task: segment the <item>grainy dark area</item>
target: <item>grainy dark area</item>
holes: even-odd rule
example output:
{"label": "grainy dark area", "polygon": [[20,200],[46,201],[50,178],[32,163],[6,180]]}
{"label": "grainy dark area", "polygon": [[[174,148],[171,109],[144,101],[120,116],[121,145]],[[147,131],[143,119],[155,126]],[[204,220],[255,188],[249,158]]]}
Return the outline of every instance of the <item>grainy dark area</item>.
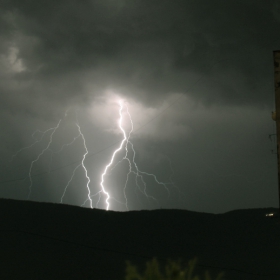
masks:
{"label": "grainy dark area", "polygon": [[169,259],[176,260],[180,258],[185,261],[197,257],[198,261],[196,272],[201,275],[202,271],[209,270],[212,276],[216,276],[220,271],[225,271],[227,279],[247,280],[252,279],[280,279],[280,260],[279,256],[280,244],[279,236],[280,224],[277,218],[268,218],[264,215],[276,209],[255,209],[237,210],[221,214],[200,213],[184,210],[164,210],[119,212],[80,208],[80,207],[57,204],[32,202],[1,199],[0,204],[0,246],[1,266],[0,279],[124,279],[125,261],[128,260],[142,268],[147,261],[155,257],[163,264]]}

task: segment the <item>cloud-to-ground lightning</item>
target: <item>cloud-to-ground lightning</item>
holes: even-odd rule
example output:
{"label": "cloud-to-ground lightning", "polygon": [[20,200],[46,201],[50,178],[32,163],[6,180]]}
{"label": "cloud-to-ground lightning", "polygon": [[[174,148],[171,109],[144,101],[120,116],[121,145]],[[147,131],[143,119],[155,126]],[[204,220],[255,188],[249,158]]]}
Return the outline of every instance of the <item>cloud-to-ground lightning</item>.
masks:
{"label": "cloud-to-ground lightning", "polygon": [[[68,143],[64,144],[56,151],[53,147],[56,132],[61,130],[62,124],[68,115],[69,108],[65,113],[64,118],[61,118],[55,126],[51,127],[44,131],[36,130],[31,136],[36,140],[30,145],[22,148],[13,155],[11,161],[20,153],[25,150],[33,147],[47,138],[47,142],[44,147],[39,152],[37,156],[31,161],[28,172],[29,186],[28,199],[30,199],[33,185],[33,172],[34,166],[43,156],[46,152],[51,152],[51,157],[49,165],[49,172],[54,171],[50,168],[53,160],[53,155],[61,153],[64,149],[74,144],[74,142],[81,140],[83,149],[82,156],[73,170],[70,177],[65,185],[60,200],[62,204],[67,191],[75,176],[78,169],[82,167],[86,181],[87,198],[81,206],[84,206],[89,200],[90,208],[94,207],[98,208],[101,198],[105,198],[105,206],[106,210],[110,210],[113,207],[110,205],[111,199],[125,206],[128,211],[129,209],[129,199],[127,193],[129,186],[129,180],[130,176],[134,176],[135,180],[135,193],[138,197],[137,191],[144,195],[145,197],[154,201],[160,206],[159,202],[151,193],[151,189],[145,179],[149,177],[158,185],[164,187],[169,198],[170,194],[168,187],[168,185],[175,185],[170,177],[170,182],[166,183],[161,182],[156,176],[157,175],[140,170],[136,162],[136,151],[131,139],[134,129],[133,121],[126,102],[122,100],[118,100],[118,113],[117,126],[122,136],[121,142],[113,152],[108,163],[103,170],[100,176],[100,180],[94,191],[91,188],[92,181],[89,175],[88,169],[85,165],[85,161],[89,153],[86,143],[86,140],[78,120],[76,111],[76,119],[74,123],[77,129],[77,134]],[[111,188],[106,181],[106,176],[121,163],[125,161],[128,163],[128,168],[124,184],[121,192],[124,202],[116,199],[111,194]],[[121,160],[115,162],[117,155],[123,153]],[[93,206],[93,197],[95,197],[98,196],[97,202]],[[124,121],[128,121],[128,125],[129,129],[124,126]],[[39,137],[35,137],[35,133],[40,133]]]}
{"label": "cloud-to-ground lightning", "polygon": [[90,207],[93,208],[91,196],[91,193],[89,185],[90,183],[90,176],[89,178],[87,169],[84,164],[85,159],[88,154],[88,150],[86,144],[85,138],[82,132],[79,124],[77,120],[76,123],[76,125],[78,129],[79,133],[79,136],[73,139],[74,142],[80,135],[82,138],[84,147],[86,152],[83,154],[83,158],[80,164],[76,166],[76,167],[73,172],[72,175],[65,188],[63,194],[61,198],[61,204],[64,196],[67,190],[67,189],[73,178],[77,169],[82,166],[83,170],[84,168],[85,175],[87,179],[87,183],[86,185],[88,192],[88,196],[87,200],[91,201],[90,202]]}
{"label": "cloud-to-ground lightning", "polygon": [[[116,167],[120,162],[124,160],[128,161],[129,169],[127,175],[125,184],[123,190],[125,201],[125,205],[128,211],[128,200],[126,194],[126,190],[128,182],[129,176],[132,172],[135,176],[136,185],[143,194],[148,198],[152,198],[157,202],[156,198],[151,195],[147,194],[147,185],[142,175],[152,176],[157,184],[164,186],[168,193],[168,197],[170,195],[169,190],[166,183],[162,183],[157,179],[156,175],[152,174],[142,171],[140,171],[136,163],[135,159],[136,153],[133,144],[130,139],[131,135],[133,131],[133,123],[132,118],[128,110],[127,104],[125,105],[127,114],[131,125],[130,131],[128,132],[128,136],[123,126],[123,114],[124,102],[121,100],[119,100],[119,115],[118,126],[121,132],[122,132],[123,138],[120,145],[113,153],[109,162],[105,167],[104,171],[101,175],[101,180],[100,184],[102,191],[106,197],[105,201],[106,203],[106,209],[109,210],[110,206],[109,201],[111,197],[107,189],[104,184],[105,177],[109,168],[112,167],[112,169]],[[118,162],[114,167],[113,164],[116,154],[124,148],[125,150],[125,155],[122,160]],[[128,145],[130,145],[132,152],[132,162],[128,156]],[[142,192],[138,182],[139,177],[144,187]],[[133,169],[134,166],[134,171]]]}
{"label": "cloud-to-ground lightning", "polygon": [[122,101],[119,101],[120,108],[119,109],[119,113],[120,117],[118,123],[119,127],[123,134],[123,139],[121,142],[120,146],[114,151],[110,161],[109,164],[107,164],[102,174],[101,175],[101,180],[100,185],[103,193],[105,194],[106,198],[106,210],[109,210],[110,205],[109,202],[110,196],[108,192],[106,190],[104,184],[104,178],[107,172],[108,168],[112,165],[116,154],[122,149],[123,145],[127,140],[126,132],[125,131],[122,126],[123,116],[122,117],[122,112],[123,106]]}
{"label": "cloud-to-ground lightning", "polygon": [[[37,143],[41,142],[46,134],[51,131],[47,145],[41,151],[34,160],[32,160],[30,165],[28,174],[29,182],[29,186],[28,199],[30,199],[33,184],[32,173],[33,168],[35,163],[39,161],[39,159],[43,156],[46,151],[51,151],[51,158],[50,163],[52,162],[53,154],[57,154],[61,152],[64,148],[72,145],[77,139],[81,137],[83,142],[83,146],[85,150],[82,160],[80,162],[73,171],[69,181],[64,189],[64,191],[60,200],[62,204],[62,202],[68,187],[73,179],[76,171],[81,166],[84,170],[87,181],[86,188],[87,188],[88,196],[87,200],[91,201],[90,202],[90,206],[92,209],[92,202],[90,188],[89,186],[90,182],[90,177],[88,176],[88,172],[85,166],[84,162],[88,152],[84,135],[81,131],[81,129],[76,116],[76,120],[75,124],[78,130],[78,135],[73,138],[69,143],[63,144],[61,148],[57,151],[53,151],[50,147],[53,142],[53,137],[56,132],[59,128],[62,121],[62,119],[60,119],[56,126],[48,129],[44,131],[37,130],[32,134],[32,138],[34,138],[35,133],[39,132],[43,135],[37,139],[30,145],[22,148],[18,151],[12,156],[11,161],[20,153],[24,150],[34,147]],[[69,109],[65,113],[65,118],[67,116]],[[51,171],[51,169],[48,170]]]}

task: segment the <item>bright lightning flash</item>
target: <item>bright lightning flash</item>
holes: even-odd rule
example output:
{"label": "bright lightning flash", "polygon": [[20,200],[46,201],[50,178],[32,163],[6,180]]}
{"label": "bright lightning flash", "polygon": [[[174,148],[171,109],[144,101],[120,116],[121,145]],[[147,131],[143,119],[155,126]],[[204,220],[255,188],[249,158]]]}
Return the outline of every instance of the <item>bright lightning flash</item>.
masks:
{"label": "bright lightning flash", "polygon": [[107,164],[104,171],[101,176],[101,181],[100,183],[102,191],[105,194],[106,198],[106,210],[109,210],[110,205],[109,202],[110,197],[109,193],[105,190],[104,183],[104,176],[106,175],[108,168],[112,165],[116,154],[122,149],[123,145],[127,140],[126,132],[125,131],[122,126],[123,117],[122,114],[123,107],[123,103],[120,99],[119,103],[120,107],[119,112],[120,118],[118,122],[119,127],[123,134],[123,138],[124,137],[118,149],[115,150],[113,154],[109,163],[110,164]]}
{"label": "bright lightning flash", "polygon": [[[163,183],[159,181],[155,175],[139,170],[135,160],[136,154],[133,144],[130,139],[134,128],[132,118],[129,112],[127,104],[122,100],[118,101],[119,108],[118,113],[119,111],[118,127],[122,134],[122,140],[118,148],[113,153],[109,162],[105,167],[103,172],[101,175],[100,187],[98,192],[94,194],[91,194],[90,184],[91,182],[87,169],[85,165],[85,160],[88,154],[89,154],[84,135],[81,130],[76,113],[76,119],[75,124],[79,133],[68,143],[63,145],[59,150],[54,151],[50,148],[53,143],[54,134],[60,129],[61,124],[64,120],[63,118],[59,120],[55,127],[52,127],[44,131],[37,130],[31,135],[36,141],[30,145],[19,150],[12,156],[11,161],[20,153],[24,150],[31,148],[43,140],[43,139],[50,131],[49,139],[45,147],[39,153],[35,159],[31,161],[28,174],[29,182],[29,186],[28,199],[30,199],[33,185],[32,171],[34,166],[47,151],[51,151],[51,158],[50,163],[52,163],[53,155],[60,153],[65,148],[74,144],[80,137],[82,140],[84,151],[82,158],[74,169],[65,187],[62,195],[60,201],[62,203],[68,188],[72,181],[78,169],[82,167],[87,181],[86,185],[87,193],[87,198],[81,206],[84,206],[88,200],[90,203],[90,208],[93,208],[93,204],[92,197],[99,195],[96,205],[97,208],[103,194],[105,196],[106,210],[110,210],[110,200],[113,199],[126,206],[126,209],[129,210],[126,192],[128,185],[129,178],[131,174],[135,176],[135,182],[136,186],[143,195],[149,199],[152,199],[158,203],[157,199],[148,193],[147,186],[144,177],[149,176],[159,185],[161,185],[166,189],[169,198],[170,192],[166,185],[174,185],[171,179],[171,183]],[[123,190],[123,194],[125,201],[124,203],[116,200],[115,198],[111,196],[108,190],[108,186],[105,185],[105,179],[109,172],[109,170],[112,170],[123,161],[127,161],[129,166]],[[125,113],[129,121],[131,127],[127,133],[123,126],[124,118]],[[126,152],[121,160],[116,163],[114,163],[117,154],[122,151]],[[34,136],[36,132],[41,133],[41,137],[35,138]],[[68,115],[68,109],[65,113],[65,119]],[[129,157],[131,151],[132,151],[132,155]],[[144,186],[142,190],[140,185]]]}
{"label": "bright lightning flash", "polygon": [[[131,128],[128,134],[128,136],[123,127],[123,114],[124,102],[121,100],[119,100],[119,116],[118,125],[123,135],[123,138],[119,147],[114,151],[110,161],[106,166],[101,176],[101,180],[100,184],[102,191],[106,197],[106,210],[109,210],[110,206],[109,201],[111,197],[109,193],[106,189],[104,185],[104,178],[107,174],[108,169],[113,166],[113,164],[116,154],[124,148],[125,150],[125,155],[122,160],[117,163],[112,169],[123,160],[127,160],[129,165],[129,170],[127,174],[126,182],[123,191],[125,200],[125,204],[128,211],[128,202],[125,191],[127,187],[129,176],[132,172],[136,178],[135,180],[136,184],[140,191],[141,191],[140,187],[138,183],[138,178],[140,178],[142,183],[144,186],[143,194],[148,198],[152,198],[157,202],[156,198],[152,196],[147,194],[147,185],[142,175],[152,176],[157,184],[163,185],[168,193],[168,197],[170,195],[169,190],[166,183],[159,182],[155,175],[146,172],[140,171],[135,161],[136,152],[132,143],[130,140],[131,133],[133,132],[133,124],[131,116],[126,105],[126,112],[129,118],[131,124]],[[128,158],[128,143],[133,151],[132,161]],[[136,171],[133,171],[133,167],[134,167]]]}

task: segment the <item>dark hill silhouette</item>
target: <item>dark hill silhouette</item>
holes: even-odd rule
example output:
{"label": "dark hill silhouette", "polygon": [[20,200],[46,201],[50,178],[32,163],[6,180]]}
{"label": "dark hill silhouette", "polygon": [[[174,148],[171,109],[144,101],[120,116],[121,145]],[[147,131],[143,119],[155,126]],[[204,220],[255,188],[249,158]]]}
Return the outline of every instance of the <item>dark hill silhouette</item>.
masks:
{"label": "dark hill silhouette", "polygon": [[168,258],[175,260],[180,258],[186,261],[198,256],[197,274],[201,275],[202,271],[209,270],[212,276],[216,276],[220,271],[225,271],[225,279],[255,279],[262,279],[269,280],[280,279],[280,219],[267,218],[265,214],[277,210],[272,208],[238,210],[220,214],[201,213],[183,210],[165,210],[118,212],[82,208],[68,205],[0,199],[0,250],[1,260],[0,279],[124,279],[125,260],[129,260],[143,269],[145,263],[155,257],[164,264]]}

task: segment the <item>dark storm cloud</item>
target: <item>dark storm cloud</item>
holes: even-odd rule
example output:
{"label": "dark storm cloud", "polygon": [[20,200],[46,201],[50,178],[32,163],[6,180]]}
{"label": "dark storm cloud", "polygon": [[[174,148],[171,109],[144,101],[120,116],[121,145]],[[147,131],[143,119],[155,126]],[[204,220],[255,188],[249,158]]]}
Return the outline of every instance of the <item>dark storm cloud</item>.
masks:
{"label": "dark storm cloud", "polygon": [[[0,124],[5,132],[1,138],[0,150],[4,166],[17,149],[30,144],[33,129],[46,129],[55,125],[64,115],[67,108],[77,105],[85,115],[79,115],[91,154],[109,146],[121,136],[114,122],[118,115],[117,108],[104,92],[112,90],[127,98],[136,127],[144,127],[134,134],[137,150],[142,166],[154,167],[153,172],[169,177],[168,171],[163,174],[159,155],[170,157],[175,171],[174,180],[184,193],[184,199],[179,203],[172,199],[168,207],[220,212],[237,207],[268,205],[276,202],[273,192],[267,193],[266,185],[275,186],[275,172],[270,154],[267,134],[272,132],[269,113],[274,100],[272,50],[279,49],[280,17],[278,1],[238,1],[234,0],[220,1],[197,0],[193,1],[146,0],[52,1],[24,1],[2,0],[0,15]],[[61,180],[61,186],[66,184],[72,171],[71,167],[55,178],[45,174],[37,183],[44,187],[35,190],[41,200],[50,191],[57,201],[62,192],[54,182]],[[92,176],[95,185],[112,151],[108,149],[96,162],[92,156],[87,163],[96,176]],[[79,142],[68,159],[57,157],[55,163],[67,164],[74,158],[79,158],[84,150]],[[36,157],[39,147],[19,157],[22,162],[29,162]],[[3,189],[2,196],[26,198],[11,189]],[[57,149],[77,132],[75,127],[71,127],[71,135],[66,140],[61,135]],[[84,197],[80,189],[75,189],[72,202],[77,204],[76,196]],[[1,178],[16,177],[12,170],[9,176],[3,170]],[[46,170],[45,163],[38,163],[38,172]],[[164,168],[170,170],[168,160],[163,161]],[[77,180],[85,182],[82,171]],[[22,177],[23,169],[19,168],[17,176]],[[178,99],[180,92],[186,95]]]}
{"label": "dark storm cloud", "polygon": [[[170,92],[185,92],[202,74],[203,78],[191,93],[204,102],[247,102],[262,103],[266,100],[262,85],[270,83],[271,72],[268,72],[272,49],[277,47],[279,43],[278,35],[280,28],[274,1],[225,1],[116,1],[50,1],[44,3],[33,1],[7,1],[2,17],[5,28],[4,37],[11,39],[19,34],[27,37],[26,47],[24,47],[23,39],[19,41],[20,49],[19,55],[26,67],[31,69],[40,68],[35,74],[36,79],[48,79],[55,84],[52,78],[58,76],[69,81],[69,76],[76,88],[68,91],[68,95],[75,94],[79,88],[82,96],[81,72],[96,69],[101,73],[96,80],[101,88],[109,84],[122,88],[134,89],[146,94],[139,98],[146,102],[158,99],[157,95],[164,96]],[[250,91],[245,100],[243,96],[245,91]],[[231,83],[232,78],[236,78],[237,84]],[[72,79],[73,71],[76,76]]]}

